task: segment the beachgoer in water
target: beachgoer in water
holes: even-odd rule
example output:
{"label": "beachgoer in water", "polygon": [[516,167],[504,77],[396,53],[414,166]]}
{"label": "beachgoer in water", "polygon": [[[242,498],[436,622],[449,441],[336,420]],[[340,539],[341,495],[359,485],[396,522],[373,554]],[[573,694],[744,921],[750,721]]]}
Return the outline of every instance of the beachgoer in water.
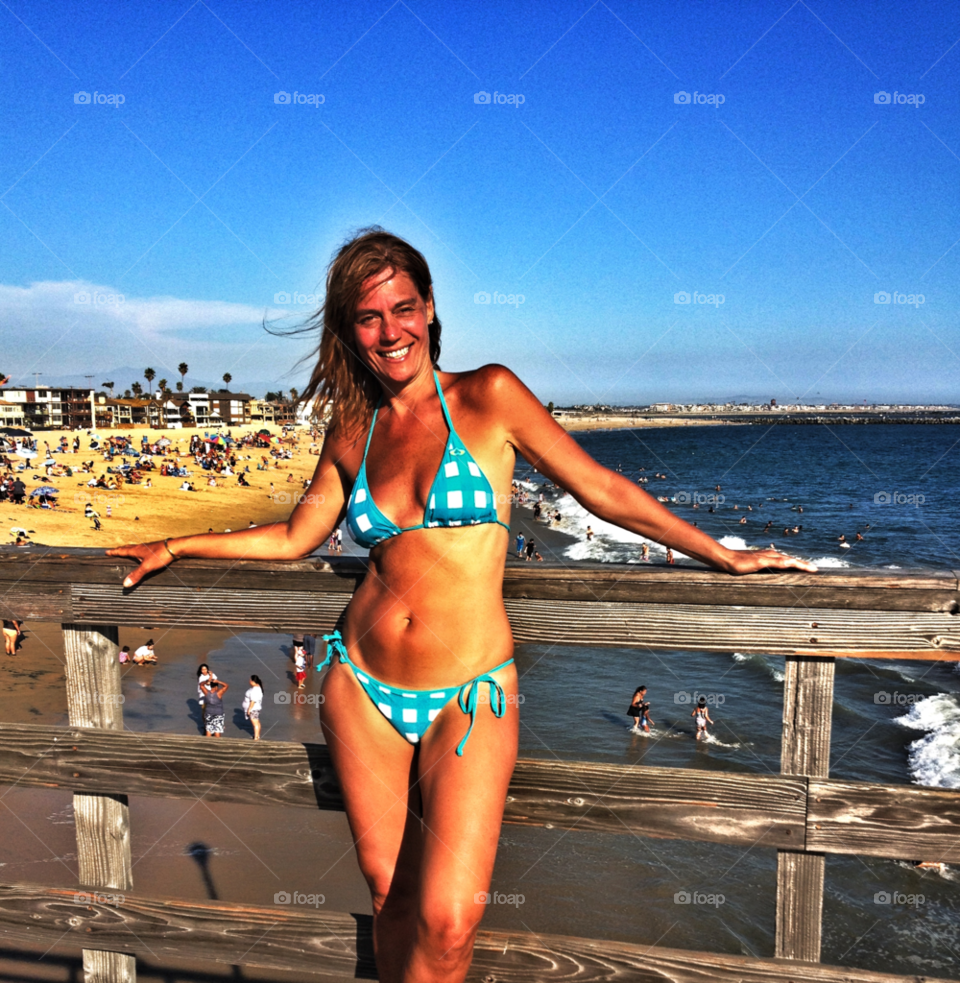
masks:
{"label": "beachgoer in water", "polygon": [[224,716],[223,695],[230,686],[225,681],[211,679],[201,684],[201,688],[204,694],[204,702],[203,707],[205,731],[205,737],[222,737],[224,730]]}
{"label": "beachgoer in water", "polygon": [[746,515],[739,520],[739,524],[743,525],[747,524],[747,520]]}
{"label": "beachgoer in water", "polygon": [[666,560],[667,564],[674,564],[675,562],[674,552],[671,548],[667,548],[666,553]]}
{"label": "beachgoer in water", "polygon": [[643,714],[642,707],[645,700],[645,695],[647,690],[646,686],[640,686],[636,689],[626,714],[634,719],[633,728],[633,732],[639,732],[641,719]]}
{"label": "beachgoer in water", "polygon": [[838,542],[842,543],[846,542],[844,533],[843,535],[842,533],[838,538]]}
{"label": "beachgoer in water", "polygon": [[592,528],[589,524],[586,529],[586,537],[587,541],[592,541],[594,534]]}
{"label": "beachgoer in water", "polygon": [[650,729],[654,722],[649,714],[650,706],[650,702],[643,702],[641,705],[641,717],[638,723],[645,733],[649,733]]}
{"label": "beachgoer in water", "polygon": [[707,725],[713,725],[714,723],[710,717],[705,698],[700,697],[697,705],[690,715],[695,718],[696,730],[696,740],[699,741],[707,736]]}
{"label": "beachgoer in water", "polygon": [[[378,972],[384,981],[442,979],[447,983],[463,983],[485,906],[474,898],[489,889],[509,782],[516,762],[519,730],[518,686],[511,631],[503,600],[504,564],[510,547],[508,491],[519,453],[594,516],[732,575],[772,569],[816,570],[810,563],[768,551],[731,550],[683,521],[626,478],[597,465],[510,370],[495,364],[460,373],[439,371],[441,327],[434,305],[431,276],[424,257],[406,243],[379,230],[362,234],[344,245],[328,271],[325,301],[314,322],[322,328],[317,365],[300,399],[333,411],[310,490],[286,520],[224,535],[190,535],[110,550],[138,561],[122,580],[127,588],[184,555],[229,561],[294,559],[311,556],[345,514],[351,532],[370,553],[368,571],[347,605],[339,631],[329,634],[321,703],[320,720],[345,804],[361,870],[371,891]],[[478,349],[490,348],[490,338],[477,334]]]}
{"label": "beachgoer in water", "polygon": [[250,688],[246,691],[242,706],[247,720],[252,721],[254,733],[254,740],[260,741],[261,733],[260,713],[262,708],[263,696],[262,683],[259,676],[252,674],[250,678]]}
{"label": "beachgoer in water", "polygon": [[856,534],[855,539],[856,542],[860,542],[864,541],[864,538],[862,534],[858,531]]}
{"label": "beachgoer in water", "polygon": [[649,554],[650,552],[648,543],[643,543],[641,549],[641,559],[644,563],[649,561]]}

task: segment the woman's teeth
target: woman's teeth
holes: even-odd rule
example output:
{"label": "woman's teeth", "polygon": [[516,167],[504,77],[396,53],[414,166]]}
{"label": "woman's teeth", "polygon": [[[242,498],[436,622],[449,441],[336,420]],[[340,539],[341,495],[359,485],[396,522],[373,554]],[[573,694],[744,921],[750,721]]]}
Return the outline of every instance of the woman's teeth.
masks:
{"label": "woman's teeth", "polygon": [[390,352],[383,353],[383,357],[390,359],[399,359],[404,357],[409,351],[411,346],[409,345],[401,349]]}

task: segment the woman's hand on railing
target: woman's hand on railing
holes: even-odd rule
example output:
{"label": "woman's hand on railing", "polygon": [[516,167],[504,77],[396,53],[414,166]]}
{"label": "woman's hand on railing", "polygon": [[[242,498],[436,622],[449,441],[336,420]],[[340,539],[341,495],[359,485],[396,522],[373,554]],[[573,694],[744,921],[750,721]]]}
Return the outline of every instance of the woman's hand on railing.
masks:
{"label": "woman's hand on railing", "polygon": [[739,575],[757,572],[764,570],[799,570],[812,573],[818,572],[816,565],[810,562],[781,552],[774,548],[759,550],[728,550],[726,558],[725,568],[730,574]]}
{"label": "woman's hand on railing", "polygon": [[150,543],[124,545],[107,550],[105,555],[126,557],[138,560],[140,565],[126,576],[123,582],[123,588],[133,587],[138,583],[148,574],[164,568],[172,563],[176,559],[170,551],[164,540]]}

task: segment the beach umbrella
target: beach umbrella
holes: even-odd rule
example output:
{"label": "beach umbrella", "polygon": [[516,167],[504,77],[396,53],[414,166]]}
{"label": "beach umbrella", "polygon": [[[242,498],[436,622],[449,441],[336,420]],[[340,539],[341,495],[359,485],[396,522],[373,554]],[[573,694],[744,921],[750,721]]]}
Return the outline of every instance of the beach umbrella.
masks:
{"label": "beach umbrella", "polygon": [[259,430],[257,434],[270,436],[271,435],[271,431],[267,430],[269,429],[264,428]]}
{"label": "beach umbrella", "polygon": [[41,486],[31,491],[30,496],[32,498],[40,495],[51,496],[55,496],[59,494],[59,490],[52,486]]}
{"label": "beach umbrella", "polygon": [[173,443],[168,437],[162,437],[156,442],[158,446],[162,446],[164,447],[169,446]]}

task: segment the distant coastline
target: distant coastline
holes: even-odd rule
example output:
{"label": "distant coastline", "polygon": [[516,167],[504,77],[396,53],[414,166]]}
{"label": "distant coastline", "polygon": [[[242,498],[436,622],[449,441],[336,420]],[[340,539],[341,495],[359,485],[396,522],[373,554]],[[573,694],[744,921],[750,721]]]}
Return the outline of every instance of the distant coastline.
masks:
{"label": "distant coastline", "polygon": [[786,407],[772,408],[751,406],[733,410],[703,410],[684,412],[669,412],[627,408],[554,410],[553,415],[557,422],[568,431],[688,426],[743,425],[855,425],[888,424],[932,425],[943,424],[960,425],[960,408],[950,407],[895,409],[794,409]]}

